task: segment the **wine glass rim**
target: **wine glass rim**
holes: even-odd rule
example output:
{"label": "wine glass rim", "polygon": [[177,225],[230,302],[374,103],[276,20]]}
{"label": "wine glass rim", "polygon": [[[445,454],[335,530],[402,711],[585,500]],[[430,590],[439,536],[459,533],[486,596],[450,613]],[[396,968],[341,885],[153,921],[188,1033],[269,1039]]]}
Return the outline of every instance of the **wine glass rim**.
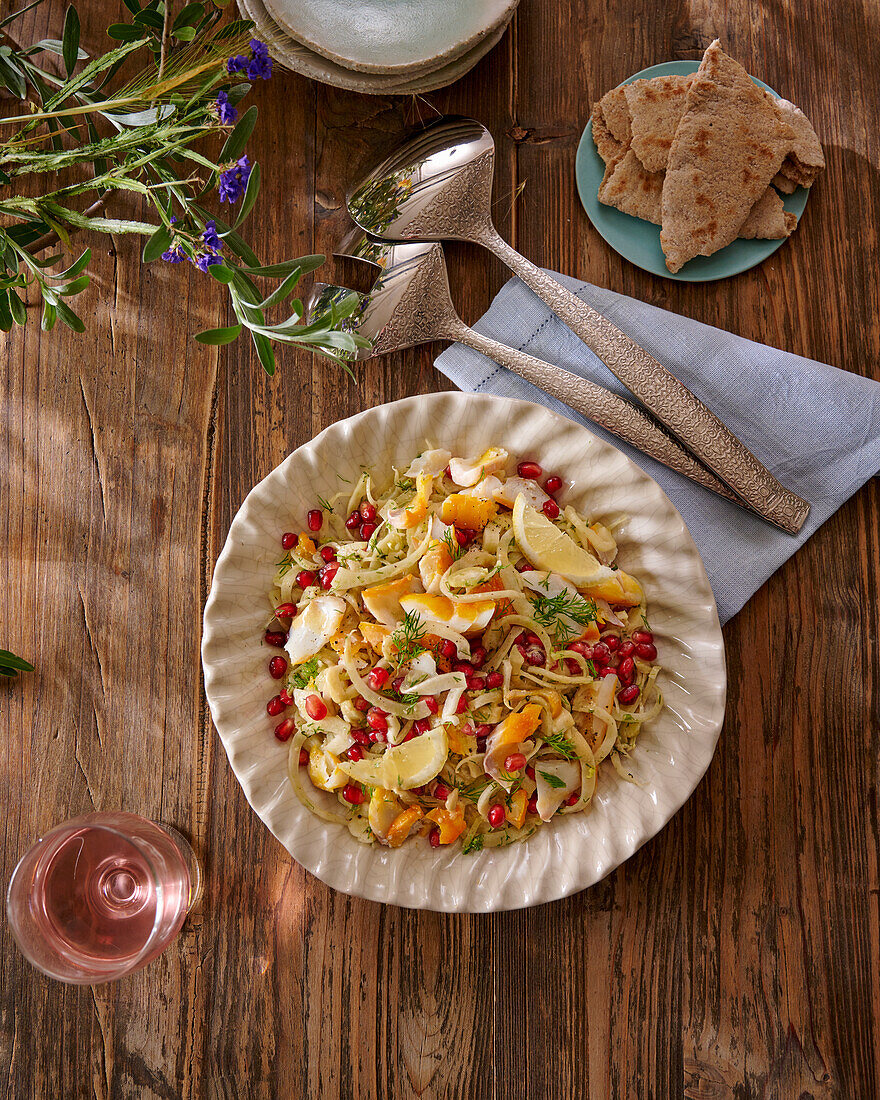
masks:
{"label": "wine glass rim", "polygon": [[[51,978],[72,984],[91,985],[117,979],[135,971],[152,948],[161,929],[165,891],[154,861],[142,840],[124,831],[124,820],[116,824],[108,823],[107,818],[135,819],[140,822],[146,822],[168,833],[159,823],[128,811],[113,810],[109,811],[94,811],[59,823],[37,838],[22,855],[14,867],[6,891],[6,913],[13,936],[21,951],[31,964]],[[27,947],[13,903],[13,891],[25,863],[31,857],[46,843],[84,826],[98,828],[123,840],[134,848],[145,862],[151,883],[158,894],[152,928],[142,948],[126,962],[124,970],[117,972],[108,964],[107,974],[87,979],[79,979],[35,959],[32,951]],[[60,959],[69,961],[65,950],[55,949]],[[168,834],[172,842],[176,844],[173,837]]]}

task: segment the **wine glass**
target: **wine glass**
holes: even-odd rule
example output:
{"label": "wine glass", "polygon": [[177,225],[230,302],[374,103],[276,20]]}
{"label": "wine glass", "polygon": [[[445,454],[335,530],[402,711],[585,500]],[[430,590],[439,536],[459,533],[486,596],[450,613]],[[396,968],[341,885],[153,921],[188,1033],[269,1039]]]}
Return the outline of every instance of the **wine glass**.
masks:
{"label": "wine glass", "polygon": [[52,978],[78,984],[93,984],[114,980],[141,968],[162,952],[177,935],[200,890],[200,868],[189,843],[175,830],[125,811],[85,814],[51,829],[22,857],[11,877],[7,894],[7,915],[17,944],[31,963]]}

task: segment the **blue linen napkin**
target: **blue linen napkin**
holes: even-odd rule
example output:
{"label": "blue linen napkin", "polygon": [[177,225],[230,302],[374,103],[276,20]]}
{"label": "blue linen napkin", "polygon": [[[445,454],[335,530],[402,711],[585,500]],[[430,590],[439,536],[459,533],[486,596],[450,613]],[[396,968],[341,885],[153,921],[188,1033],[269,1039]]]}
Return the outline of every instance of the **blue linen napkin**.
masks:
{"label": "blue linen napkin", "polygon": [[[700,550],[717,602],[721,623],[728,621],[756,591],[856,490],[880,470],[880,384],[840,369],[766,346],[610,291],[551,273],[663,363],[732,430],[784,485],[811,503],[811,513],[798,536],[788,535],[642,454],[511,372],[458,343],[441,353],[434,365],[462,390],[532,400],[584,425],[622,450],[659,483],[678,509]],[[523,283],[514,278],[504,286],[475,328],[486,335],[594,381],[625,396],[632,396],[604,365]]]}

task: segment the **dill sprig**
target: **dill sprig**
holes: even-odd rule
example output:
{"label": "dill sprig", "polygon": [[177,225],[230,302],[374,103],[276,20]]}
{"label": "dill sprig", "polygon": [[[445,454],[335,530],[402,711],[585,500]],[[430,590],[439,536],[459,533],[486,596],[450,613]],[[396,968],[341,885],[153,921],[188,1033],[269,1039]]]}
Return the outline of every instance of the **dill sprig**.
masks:
{"label": "dill sprig", "polygon": [[551,749],[559,755],[568,760],[576,759],[577,754],[573,746],[564,733],[560,732],[543,737],[543,741],[544,745]]}
{"label": "dill sprig", "polygon": [[477,802],[481,794],[485,791],[489,784],[489,779],[484,777],[480,777],[467,784],[461,785],[456,785],[459,792],[462,797],[470,801]]}
{"label": "dill sprig", "polygon": [[456,536],[454,527],[450,527],[444,534],[441,540],[446,546],[453,562],[459,560],[466,552],[465,547],[460,544]]}
{"label": "dill sprig", "polygon": [[565,782],[558,777],[552,774],[541,770],[537,768],[537,773],[541,775],[551,788],[556,789],[561,789],[565,787]]}
{"label": "dill sprig", "polygon": [[579,633],[566,619],[572,620],[576,623],[583,626],[595,621],[597,612],[595,602],[584,598],[579,594],[563,590],[553,597],[537,594],[529,597],[533,605],[533,613],[536,621],[554,634],[559,641],[564,643],[577,637]]}
{"label": "dill sprig", "polygon": [[463,842],[462,849],[462,854],[471,854],[482,850],[484,845],[484,838],[482,833],[478,833]]}
{"label": "dill sprig", "polygon": [[326,499],[319,495],[318,494],[317,500],[321,509],[330,513],[333,514],[334,510],[332,506]]}
{"label": "dill sprig", "polygon": [[397,650],[399,664],[407,663],[427,649],[422,643],[426,633],[425,628],[420,617],[417,612],[411,611],[406,613],[402,622],[392,635],[391,640]]}

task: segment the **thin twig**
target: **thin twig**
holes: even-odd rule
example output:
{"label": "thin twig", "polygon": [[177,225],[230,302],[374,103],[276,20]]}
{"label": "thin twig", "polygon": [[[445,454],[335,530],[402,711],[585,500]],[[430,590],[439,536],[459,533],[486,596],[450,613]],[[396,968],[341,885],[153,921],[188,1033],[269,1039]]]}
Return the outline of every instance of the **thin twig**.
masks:
{"label": "thin twig", "polygon": [[[52,231],[40,238],[30,246],[31,253],[34,254],[46,248],[54,245],[61,241],[56,232]],[[109,193],[108,192],[89,207],[83,212],[83,216],[90,217],[98,213],[104,209]],[[76,227],[70,230],[71,235],[76,231]]]}
{"label": "thin twig", "polygon": [[170,26],[171,0],[165,0],[162,35],[160,51],[160,57],[158,73],[158,79],[161,80],[163,74],[170,38]]}

